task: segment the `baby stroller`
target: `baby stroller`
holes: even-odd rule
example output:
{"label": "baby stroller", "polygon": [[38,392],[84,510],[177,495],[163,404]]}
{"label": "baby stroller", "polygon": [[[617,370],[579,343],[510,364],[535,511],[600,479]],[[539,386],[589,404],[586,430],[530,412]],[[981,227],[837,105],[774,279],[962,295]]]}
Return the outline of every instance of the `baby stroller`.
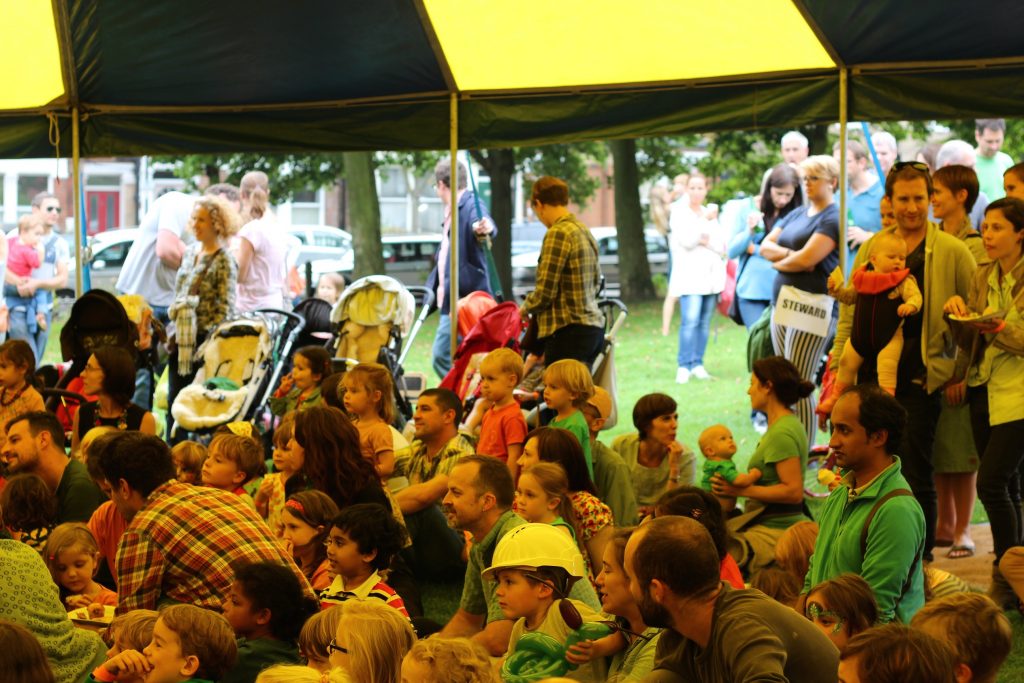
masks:
{"label": "baby stroller", "polygon": [[[412,419],[412,409],[407,390],[403,362],[419,329],[429,310],[430,294],[426,288],[418,287],[407,288],[395,279],[387,276],[372,275],[360,278],[347,287],[332,311],[332,320],[338,327],[334,356],[348,366],[363,363],[377,362],[385,366],[391,374],[394,381],[396,406],[405,419]],[[417,304],[414,290],[424,298],[414,325],[413,318]]]}
{"label": "baby stroller", "polygon": [[480,382],[479,365],[483,357],[492,350],[506,346],[517,353],[521,352],[519,343],[524,327],[517,304],[513,302],[505,302],[495,306],[482,315],[464,337],[456,352],[453,366],[439,386],[452,390],[463,400],[475,395]]}
{"label": "baby stroller", "polygon": [[218,325],[195,353],[202,362],[194,380],[178,394],[171,409],[173,419],[172,436],[179,427],[194,433],[207,432],[232,421],[251,420],[261,411],[280,376],[282,367],[281,358],[289,356],[295,340],[303,329],[304,320],[293,313],[272,309],[262,309]]}

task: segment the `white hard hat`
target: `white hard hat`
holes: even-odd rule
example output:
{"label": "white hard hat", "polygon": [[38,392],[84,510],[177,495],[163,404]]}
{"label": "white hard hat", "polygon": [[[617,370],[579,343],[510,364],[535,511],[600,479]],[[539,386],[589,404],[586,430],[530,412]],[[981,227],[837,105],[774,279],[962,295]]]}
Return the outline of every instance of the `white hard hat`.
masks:
{"label": "white hard hat", "polygon": [[551,567],[563,569],[571,579],[569,585],[575,580],[585,576],[585,564],[579,549],[571,537],[562,530],[549,524],[530,523],[520,526],[507,533],[497,544],[491,564],[482,574],[482,579],[496,581],[498,571],[510,568],[538,569],[542,567]]}

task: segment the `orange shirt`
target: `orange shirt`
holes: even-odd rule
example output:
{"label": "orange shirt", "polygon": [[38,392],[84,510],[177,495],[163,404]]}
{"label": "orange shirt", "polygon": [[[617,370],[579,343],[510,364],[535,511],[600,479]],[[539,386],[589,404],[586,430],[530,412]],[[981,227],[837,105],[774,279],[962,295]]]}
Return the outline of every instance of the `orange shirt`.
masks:
{"label": "orange shirt", "polygon": [[513,445],[520,445],[524,444],[528,428],[518,401],[514,401],[503,408],[490,407],[483,415],[477,449],[477,453],[494,456],[506,462],[508,458],[508,446]]}

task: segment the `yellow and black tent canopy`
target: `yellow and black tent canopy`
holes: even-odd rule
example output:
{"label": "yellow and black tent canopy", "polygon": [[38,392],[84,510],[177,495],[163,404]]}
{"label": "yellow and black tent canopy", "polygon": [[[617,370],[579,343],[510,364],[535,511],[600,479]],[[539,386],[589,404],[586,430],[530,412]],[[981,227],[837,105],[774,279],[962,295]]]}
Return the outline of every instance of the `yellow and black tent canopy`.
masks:
{"label": "yellow and black tent canopy", "polygon": [[850,120],[872,120],[1024,115],[1024,4],[1017,0],[850,1],[818,0],[361,0],[5,0],[0,3],[0,157],[40,157],[71,153],[71,115],[79,113],[82,156],[229,151],[432,149],[449,147],[450,96],[458,98],[459,147],[481,147],[827,122],[838,120],[841,72],[845,73]]}

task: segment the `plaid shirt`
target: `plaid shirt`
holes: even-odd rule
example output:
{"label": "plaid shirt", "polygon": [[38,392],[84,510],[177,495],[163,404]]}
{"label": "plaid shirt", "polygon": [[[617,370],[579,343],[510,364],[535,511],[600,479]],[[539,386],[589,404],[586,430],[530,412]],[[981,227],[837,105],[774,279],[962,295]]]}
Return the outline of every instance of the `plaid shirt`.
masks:
{"label": "plaid shirt", "polygon": [[440,474],[449,475],[452,469],[463,456],[472,455],[476,452],[473,440],[466,434],[459,432],[450,440],[432,458],[427,452],[427,446],[421,440],[414,440],[411,445],[412,456],[408,466],[408,477],[411,484],[417,484],[429,481]]}
{"label": "plaid shirt", "polygon": [[291,567],[309,595],[314,596],[307,580],[279,545],[262,519],[235,494],[207,487],[199,487],[170,480],[153,491],[130,523],[122,538],[117,555],[118,615],[137,609],[156,609],[158,603],[167,600],[218,610],[234,579],[233,562],[276,561]]}
{"label": "plaid shirt", "polygon": [[604,319],[597,305],[601,274],[596,241],[588,228],[581,223],[570,213],[558,219],[548,230],[543,241],[537,270],[535,290],[528,295],[523,305],[527,311],[536,315],[538,324],[538,337],[546,337],[569,324],[579,324],[599,327],[604,325]]}

